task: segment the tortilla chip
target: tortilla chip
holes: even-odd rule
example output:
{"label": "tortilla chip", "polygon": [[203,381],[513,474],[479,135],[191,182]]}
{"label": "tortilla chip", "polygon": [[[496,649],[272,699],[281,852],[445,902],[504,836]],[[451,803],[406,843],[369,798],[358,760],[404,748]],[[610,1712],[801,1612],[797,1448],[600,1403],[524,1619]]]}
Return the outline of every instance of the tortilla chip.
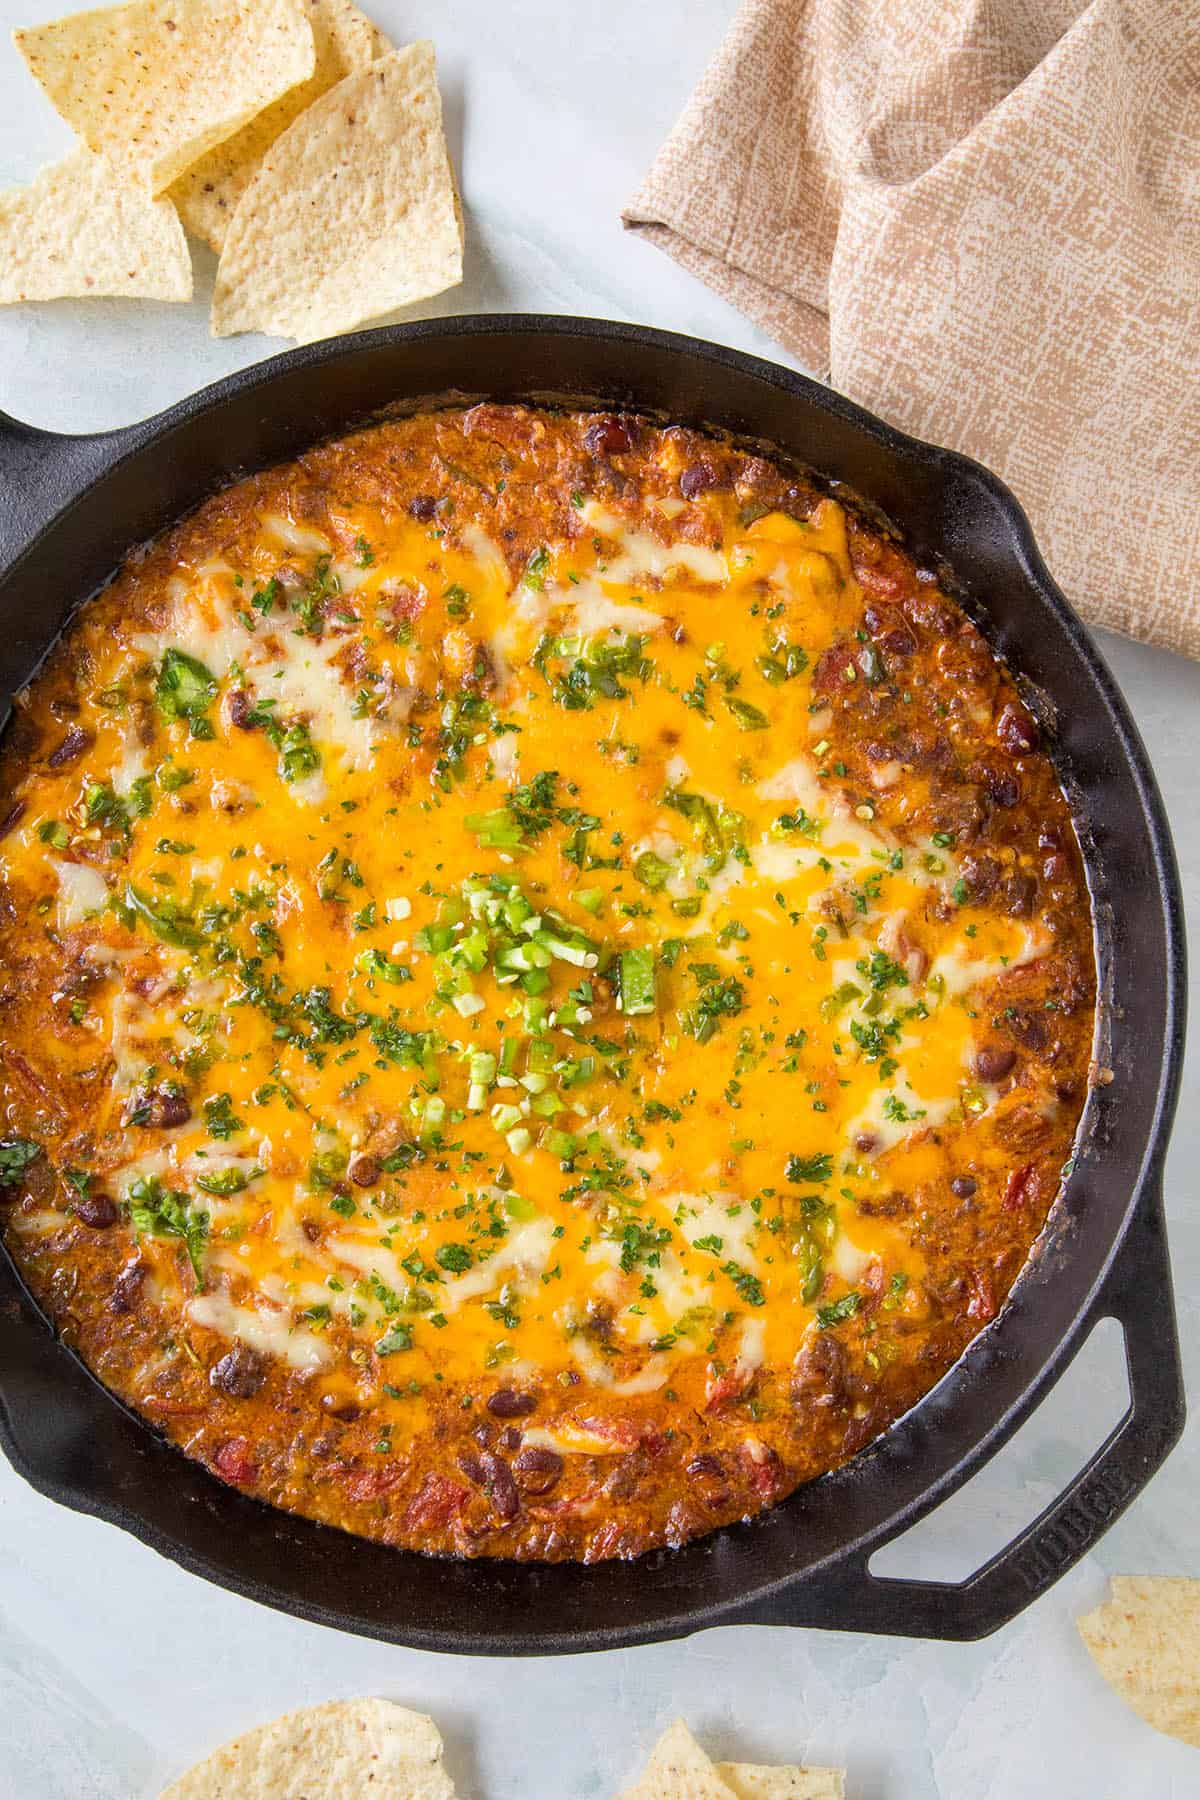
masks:
{"label": "tortilla chip", "polygon": [[1078,1620],[1080,1634],[1101,1673],[1122,1699],[1155,1729],[1200,1749],[1200,1580],[1168,1577],[1112,1577],[1110,1601]]}
{"label": "tortilla chip", "polygon": [[845,1800],[845,1774],[843,1770],[830,1768],[807,1768],[791,1765],[776,1766],[734,1763],[718,1763],[717,1772],[737,1800]]}
{"label": "tortilla chip", "polygon": [[432,44],[424,42],[401,48],[341,82],[296,119],[271,148],[244,193],[229,229],[217,274],[212,307],[212,330],[216,336],[252,330],[305,342],[343,332],[458,283],[462,278],[462,235],[444,136]]}
{"label": "tortilla chip", "polygon": [[389,41],[350,0],[303,0],[314,38],[316,61],[313,75],[256,116],[248,125],[191,166],[169,191],[188,230],[220,254],[238,202],[270,146],[303,111],[346,76],[366,68],[390,51]]}
{"label": "tortilla chip", "polygon": [[385,1800],[454,1800],[454,1787],[442,1765],[443,1742],[432,1719],[380,1699],[364,1699],[326,1704],[297,1711],[236,1738],[182,1776],[163,1793],[159,1800],[298,1800],[344,1800],[373,1792]]}
{"label": "tortilla chip", "polygon": [[154,200],[145,190],[123,184],[110,163],[83,147],[59,163],[42,171],[28,188],[0,192],[0,304],[72,297],[121,296],[186,302],[192,294],[192,266],[186,240],[175,209],[166,199]]}
{"label": "tortilla chip", "polygon": [[312,33],[298,0],[133,0],[132,4],[73,15],[13,34],[29,69],[60,114],[91,149],[106,156],[157,195],[210,149],[236,132],[265,107],[314,73],[315,53]]}
{"label": "tortilla chip", "polygon": [[733,1791],[721,1778],[713,1764],[696,1742],[683,1720],[676,1720],[662,1736],[653,1751],[640,1780],[620,1796],[618,1800],[732,1800]]}

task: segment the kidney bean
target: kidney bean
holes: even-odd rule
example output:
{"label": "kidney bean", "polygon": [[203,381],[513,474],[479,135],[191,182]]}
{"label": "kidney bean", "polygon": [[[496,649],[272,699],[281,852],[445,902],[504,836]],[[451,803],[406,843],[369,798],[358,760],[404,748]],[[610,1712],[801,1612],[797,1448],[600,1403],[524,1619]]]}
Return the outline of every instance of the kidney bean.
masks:
{"label": "kidney bean", "polygon": [[187,1122],[191,1117],[191,1106],[185,1095],[167,1090],[160,1089],[155,1097],[154,1106],[155,1123],[164,1128],[175,1128]]}
{"label": "kidney bean", "polygon": [[690,466],[681,472],[678,483],[681,494],[688,500],[694,500],[703,493],[720,485],[720,477],[710,463],[701,462]]}
{"label": "kidney bean", "polygon": [[1013,1050],[997,1046],[983,1046],[975,1054],[973,1061],[973,1071],[978,1079],[987,1083],[997,1083],[1010,1073],[1016,1062],[1016,1054]]}
{"label": "kidney bean", "polygon": [[489,1451],[480,1454],[479,1460],[483,1468],[485,1490],[496,1513],[503,1519],[512,1519],[520,1508],[520,1496],[510,1468],[502,1458]]}
{"label": "kidney bean", "polygon": [[509,1425],[500,1430],[499,1443],[500,1448],[510,1453],[514,1452],[520,1449],[522,1442],[522,1432],[515,1426]]}
{"label": "kidney bean", "polygon": [[557,1452],[545,1446],[531,1446],[521,1450],[514,1460],[513,1471],[517,1480],[526,1492],[536,1495],[546,1494],[559,1482],[564,1470],[564,1458]]}
{"label": "kidney bean", "polygon": [[485,1486],[486,1478],[484,1468],[479,1456],[474,1451],[464,1450],[458,1454],[457,1461],[459,1469],[471,1482],[480,1487]]}
{"label": "kidney bean", "polygon": [[210,1385],[228,1396],[239,1399],[250,1399],[258,1393],[266,1382],[267,1366],[265,1358],[249,1346],[238,1343],[212,1366],[209,1372]]}
{"label": "kidney bean", "polygon": [[106,1229],[116,1223],[119,1213],[115,1201],[108,1195],[102,1192],[85,1192],[77,1195],[72,1203],[71,1212],[89,1227],[99,1230]]}
{"label": "kidney bean", "polygon": [[57,769],[76,759],[92,742],[92,734],[77,725],[71,725],[60,743],[47,759],[48,767]]}
{"label": "kidney bean", "polygon": [[971,1198],[977,1193],[977,1183],[971,1176],[955,1176],[950,1183],[951,1192],[958,1198],[966,1200]]}
{"label": "kidney bean", "polygon": [[15,826],[24,815],[27,809],[27,802],[20,800],[12,805],[0,820],[0,838],[5,837]]}
{"label": "kidney bean", "polygon": [[496,1390],[485,1402],[488,1410],[497,1418],[508,1419],[523,1416],[535,1410],[538,1401],[535,1395],[507,1388]]}
{"label": "kidney bean", "polygon": [[590,454],[598,458],[606,458],[625,453],[633,449],[637,435],[637,428],[634,421],[616,417],[594,420],[584,431],[584,445]]}
{"label": "kidney bean", "polygon": [[360,1187],[366,1188],[375,1185],[380,1179],[382,1172],[382,1166],[378,1158],[367,1154],[359,1154],[352,1157],[348,1165],[347,1173],[351,1182]]}
{"label": "kidney bean", "polygon": [[419,522],[429,522],[435,517],[437,501],[433,496],[421,495],[413,498],[409,503],[408,510],[411,517]]}
{"label": "kidney bean", "polygon": [[1011,702],[1003,708],[996,725],[996,736],[1003,747],[1014,755],[1028,754],[1037,747],[1039,735],[1037,726],[1024,707]]}
{"label": "kidney bean", "polygon": [[110,1311],[116,1314],[127,1314],[135,1309],[147,1271],[146,1265],[137,1257],[125,1264],[115,1279],[108,1303]]}

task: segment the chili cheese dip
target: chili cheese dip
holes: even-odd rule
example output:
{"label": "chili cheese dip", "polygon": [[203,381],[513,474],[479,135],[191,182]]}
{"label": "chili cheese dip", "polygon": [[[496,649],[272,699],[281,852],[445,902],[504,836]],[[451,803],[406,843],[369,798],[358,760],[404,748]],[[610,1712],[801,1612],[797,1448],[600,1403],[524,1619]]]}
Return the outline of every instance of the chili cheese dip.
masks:
{"label": "chili cheese dip", "polygon": [[377,426],[230,488],[129,563],[78,619],[20,703],[0,764],[3,1099],[0,1222],[17,1267],[62,1334],[106,1385],[223,1481],[287,1509],[396,1545],[434,1552],[554,1560],[630,1556],[754,1514],[857,1452],[933,1385],[1004,1302],[1059,1189],[1086,1094],[1095,1008],[1090,904],[1066,801],[1012,680],[932,573],[814,482],[716,439],[627,417],[478,405]]}

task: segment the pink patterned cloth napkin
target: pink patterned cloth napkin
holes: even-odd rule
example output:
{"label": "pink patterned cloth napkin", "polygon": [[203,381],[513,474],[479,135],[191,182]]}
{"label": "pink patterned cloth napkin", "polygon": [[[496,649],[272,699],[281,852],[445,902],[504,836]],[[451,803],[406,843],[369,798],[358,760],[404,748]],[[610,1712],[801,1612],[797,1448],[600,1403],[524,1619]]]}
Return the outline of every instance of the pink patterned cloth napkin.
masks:
{"label": "pink patterned cloth napkin", "polygon": [[989,465],[1016,490],[1059,582],[1089,621],[1200,658],[1200,0],[745,0],[723,44],[623,219],[757,321],[800,360],[856,400],[914,434],[960,449]]}

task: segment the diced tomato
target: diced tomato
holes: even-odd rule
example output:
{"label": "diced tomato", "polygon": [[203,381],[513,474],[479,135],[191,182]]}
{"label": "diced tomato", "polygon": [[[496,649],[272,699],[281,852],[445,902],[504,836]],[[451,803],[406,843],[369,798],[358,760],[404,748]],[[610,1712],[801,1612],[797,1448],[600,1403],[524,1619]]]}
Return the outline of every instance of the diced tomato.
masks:
{"label": "diced tomato", "polygon": [[997,1309],[991,1272],[984,1269],[975,1269],[970,1272],[968,1279],[970,1297],[967,1308],[967,1316],[983,1323],[994,1317]]}
{"label": "diced tomato", "polygon": [[430,1472],[425,1477],[418,1491],[410,1503],[405,1516],[405,1528],[411,1531],[442,1530],[460,1515],[469,1498],[469,1490],[458,1483],[438,1473]]}
{"label": "diced tomato", "polygon": [[813,687],[816,692],[827,695],[842,693],[857,679],[857,671],[852,674],[847,673],[854,668],[856,645],[850,642],[834,643],[822,653],[815,667],[813,678]]}
{"label": "diced tomato", "polygon": [[761,1497],[770,1500],[781,1494],[788,1484],[788,1478],[781,1460],[776,1452],[756,1439],[747,1439],[739,1448],[739,1455],[746,1473],[754,1489]]}
{"label": "diced tomato", "polygon": [[345,1490],[349,1499],[358,1502],[366,1502],[380,1498],[400,1483],[404,1475],[403,1465],[390,1464],[371,1469],[353,1471],[346,1483]]}
{"label": "diced tomato", "polygon": [[744,1396],[753,1379],[753,1372],[735,1367],[718,1374],[710,1372],[706,1384],[706,1411],[713,1411],[729,1401]]}
{"label": "diced tomato", "polygon": [[1002,1204],[1005,1211],[1014,1212],[1022,1209],[1030,1202],[1038,1185],[1037,1167],[1033,1162],[1029,1162],[1011,1172],[1007,1181]]}
{"label": "diced tomato", "polygon": [[851,563],[855,577],[864,591],[885,600],[903,599],[914,592],[917,584],[912,566],[896,547],[878,539],[869,539],[850,542]]}
{"label": "diced tomato", "polygon": [[225,1441],[216,1452],[212,1464],[214,1472],[223,1480],[231,1485],[244,1486],[252,1482],[256,1473],[256,1464],[247,1438],[239,1437]]}

